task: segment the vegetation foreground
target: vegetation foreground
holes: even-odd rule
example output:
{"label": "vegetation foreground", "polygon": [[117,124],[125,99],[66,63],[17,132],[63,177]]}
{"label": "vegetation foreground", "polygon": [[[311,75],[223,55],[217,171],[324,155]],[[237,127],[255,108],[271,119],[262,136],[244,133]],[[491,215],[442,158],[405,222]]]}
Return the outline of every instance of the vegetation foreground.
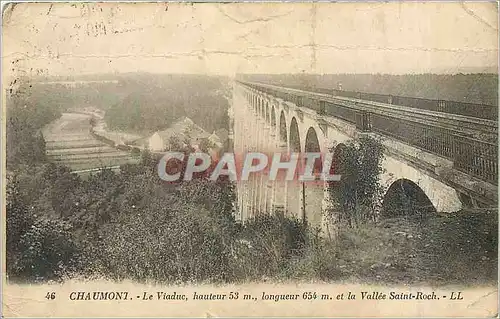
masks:
{"label": "vegetation foreground", "polygon": [[478,214],[470,211],[421,218],[399,217],[342,228],[334,238],[323,237],[297,220],[264,213],[242,225],[233,220],[232,213],[233,188],[231,184],[223,181],[216,183],[202,179],[176,185],[161,183],[155,171],[143,158],[142,164],[126,166],[120,175],[106,170],[83,181],[63,167],[47,164],[25,169],[25,174],[9,175],[7,194],[7,270],[10,281],[34,281],[61,280],[76,277],[168,283],[205,282],[216,283],[273,280],[336,281],[340,280],[384,283],[485,284],[496,281],[497,247],[496,212]]}

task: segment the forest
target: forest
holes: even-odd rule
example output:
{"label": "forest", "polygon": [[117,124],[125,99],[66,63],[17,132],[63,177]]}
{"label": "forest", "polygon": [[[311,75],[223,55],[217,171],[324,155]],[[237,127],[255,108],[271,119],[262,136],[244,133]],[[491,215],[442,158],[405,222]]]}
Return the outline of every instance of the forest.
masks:
{"label": "forest", "polygon": [[88,77],[72,79],[78,83],[68,87],[57,83],[58,78],[45,79],[49,84],[34,80],[30,85],[23,85],[24,93],[32,100],[44,105],[49,105],[55,109],[81,109],[87,107],[95,107],[105,111],[105,121],[110,129],[142,134],[147,135],[158,130],[166,129],[172,122],[181,117],[186,116],[190,118],[206,131],[210,132],[222,128],[228,128],[228,99],[231,95],[229,79],[222,77],[184,74],[180,75],[155,75],[146,73],[119,74],[113,77],[96,76],[89,79],[96,82],[84,82]]}
{"label": "forest", "polygon": [[229,82],[223,78],[193,75],[167,76],[154,76],[145,74],[131,78],[123,78],[120,82],[119,91],[127,92],[127,95],[116,103],[111,104],[106,110],[105,120],[110,128],[131,131],[149,133],[167,128],[176,119],[186,116],[202,127],[205,131],[212,132],[220,128],[228,129],[228,110],[229,104],[226,98],[230,98],[230,91]]}

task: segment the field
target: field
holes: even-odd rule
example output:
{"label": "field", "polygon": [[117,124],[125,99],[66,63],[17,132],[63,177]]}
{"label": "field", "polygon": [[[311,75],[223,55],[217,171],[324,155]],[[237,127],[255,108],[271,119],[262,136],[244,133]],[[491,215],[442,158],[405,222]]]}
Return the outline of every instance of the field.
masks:
{"label": "field", "polygon": [[46,150],[49,160],[70,167],[72,171],[79,171],[98,168],[116,166],[128,163],[138,163],[138,158],[131,155],[129,152],[121,151],[94,138],[91,133],[90,115],[77,113],[63,113],[63,115],[57,120],[45,127],[43,133],[46,143]]}

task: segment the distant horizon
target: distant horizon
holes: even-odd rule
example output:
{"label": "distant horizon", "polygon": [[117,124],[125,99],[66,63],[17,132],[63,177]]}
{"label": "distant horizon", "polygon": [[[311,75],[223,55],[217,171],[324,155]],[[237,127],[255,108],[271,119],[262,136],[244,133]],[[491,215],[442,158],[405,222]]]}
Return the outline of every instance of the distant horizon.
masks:
{"label": "distant horizon", "polygon": [[462,72],[446,73],[431,72],[415,73],[411,72],[407,73],[308,73],[304,72],[286,73],[237,73],[233,75],[202,73],[189,73],[175,72],[165,73],[142,71],[113,72],[103,73],[85,73],[74,75],[37,75],[29,76],[27,75],[19,77],[38,78],[74,78],[81,77],[104,76],[119,76],[137,74],[160,76],[165,75],[188,76],[196,76],[219,77],[234,78],[243,75],[267,75],[271,76],[290,75],[305,75],[303,76],[312,75],[318,76],[331,75],[374,75],[393,76],[416,75],[472,75],[479,74],[498,75],[500,71],[487,70],[485,71],[468,72],[460,71]]}
{"label": "distant horizon", "polygon": [[102,84],[107,85],[111,83],[140,87],[145,85],[163,87],[169,86],[174,87],[178,85],[192,87],[193,83],[209,83],[214,81],[219,82],[225,87],[229,87],[233,81],[237,80],[260,83],[266,83],[298,88],[302,87],[329,88],[337,88],[341,82],[344,91],[372,93],[435,100],[443,100],[472,103],[498,107],[498,73],[472,73],[440,74],[436,73],[404,74],[337,73],[327,74],[299,73],[256,73],[238,74],[234,76],[188,73],[156,73],[140,71],[136,72],[95,73],[66,76],[36,76],[31,78],[17,79],[16,87],[26,87],[32,83],[36,86],[53,85],[89,86],[94,84],[98,85]]}

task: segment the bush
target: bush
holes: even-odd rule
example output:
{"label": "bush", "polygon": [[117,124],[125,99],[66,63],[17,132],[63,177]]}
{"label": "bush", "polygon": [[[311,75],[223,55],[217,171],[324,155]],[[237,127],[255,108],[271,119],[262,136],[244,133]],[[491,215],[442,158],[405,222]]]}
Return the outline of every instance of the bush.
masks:
{"label": "bush", "polygon": [[19,251],[13,267],[13,276],[36,281],[57,280],[66,276],[70,276],[79,269],[79,250],[71,232],[71,226],[63,221],[42,218],[35,221],[27,231],[21,236],[19,244]]}
{"label": "bush", "polygon": [[326,281],[339,279],[342,273],[339,267],[338,258],[338,247],[333,241],[315,238],[307,247],[302,256],[291,259],[289,268],[282,274],[286,279],[301,280],[321,280]]}
{"label": "bush", "polygon": [[[341,174],[341,181],[329,182],[328,188],[333,206],[329,217],[341,224],[350,227],[354,227],[361,223],[368,221],[375,221],[377,216],[376,213],[380,208],[381,203],[382,189],[379,176],[383,171],[382,164],[383,156],[383,147],[381,143],[373,138],[368,136],[361,136],[359,139],[351,141],[342,148],[340,152],[336,153],[336,174]],[[330,151],[335,152],[335,148]]]}
{"label": "bush", "polygon": [[108,274],[116,279],[133,279],[138,281],[179,283],[192,282],[219,282],[228,280],[231,239],[214,219],[210,217],[207,211],[173,202],[170,206],[143,214],[138,212],[127,216],[122,216],[120,220],[112,224],[101,232],[103,243],[103,251],[102,258]]}
{"label": "bush", "polygon": [[288,267],[288,263],[292,257],[301,255],[306,244],[307,240],[307,230],[299,220],[264,214],[256,217],[248,221],[243,228],[239,237],[241,239],[235,244],[234,255],[234,270],[238,278],[245,279],[259,279],[263,277],[268,277],[275,276]]}

